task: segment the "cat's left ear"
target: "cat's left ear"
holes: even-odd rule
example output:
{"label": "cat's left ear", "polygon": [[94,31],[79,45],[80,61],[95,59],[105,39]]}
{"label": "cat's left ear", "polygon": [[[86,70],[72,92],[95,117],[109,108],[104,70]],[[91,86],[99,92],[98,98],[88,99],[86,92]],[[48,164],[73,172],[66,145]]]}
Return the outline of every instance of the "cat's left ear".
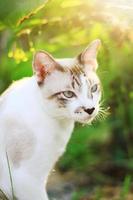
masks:
{"label": "cat's left ear", "polygon": [[86,70],[91,70],[95,71],[96,70],[98,66],[97,61],[97,54],[99,49],[101,45],[101,41],[98,39],[96,39],[76,58],[78,58],[78,62],[85,67]]}

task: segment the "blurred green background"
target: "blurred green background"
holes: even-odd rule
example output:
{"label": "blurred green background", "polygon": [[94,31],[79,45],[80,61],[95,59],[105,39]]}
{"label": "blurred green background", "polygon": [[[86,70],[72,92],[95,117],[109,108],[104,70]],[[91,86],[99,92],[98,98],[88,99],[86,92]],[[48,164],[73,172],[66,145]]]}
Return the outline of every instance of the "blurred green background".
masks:
{"label": "blurred green background", "polygon": [[[92,0],[51,0],[47,1],[41,0],[30,0],[24,1],[18,0],[6,1],[0,0],[0,94],[6,89],[13,80],[17,80],[23,77],[32,75],[32,60],[33,54],[36,50],[43,49],[47,51],[58,58],[75,56],[81,52],[93,39],[100,38],[102,42],[102,47],[98,56],[99,66],[98,73],[101,79],[103,87],[103,92],[104,108],[110,107],[109,112],[111,113],[106,118],[95,122],[90,126],[82,126],[77,124],[75,130],[69,143],[66,152],[57,164],[56,171],[52,173],[48,186],[50,196],[63,200],[99,200],[118,199],[120,200],[133,199],[132,191],[133,191],[132,177],[133,173],[133,30],[132,23],[133,17],[132,10],[133,6],[131,1],[117,0],[108,0],[104,1]],[[61,189],[56,188],[56,184]],[[60,183],[65,186],[60,186]]]}

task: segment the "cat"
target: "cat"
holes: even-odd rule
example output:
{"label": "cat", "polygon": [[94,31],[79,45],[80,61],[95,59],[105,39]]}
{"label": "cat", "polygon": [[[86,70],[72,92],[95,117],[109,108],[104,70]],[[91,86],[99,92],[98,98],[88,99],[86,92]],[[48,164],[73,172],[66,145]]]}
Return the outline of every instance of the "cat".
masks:
{"label": "cat", "polygon": [[75,122],[79,122],[85,124],[89,124],[95,118],[98,113],[101,99],[101,84],[98,76],[96,72],[98,66],[97,61],[97,53],[101,43],[99,39],[97,39],[90,44],[82,53],[74,58],[55,59],[48,53],[44,51],[39,51],[35,53],[33,60],[33,76],[14,82],[0,97],[0,187],[7,195],[12,200],[12,190],[9,169],[10,165],[11,174],[15,196],[19,200],[48,200],[48,196],[45,188],[46,188],[47,179],[50,172],[59,158],[64,152],[73,130]]}

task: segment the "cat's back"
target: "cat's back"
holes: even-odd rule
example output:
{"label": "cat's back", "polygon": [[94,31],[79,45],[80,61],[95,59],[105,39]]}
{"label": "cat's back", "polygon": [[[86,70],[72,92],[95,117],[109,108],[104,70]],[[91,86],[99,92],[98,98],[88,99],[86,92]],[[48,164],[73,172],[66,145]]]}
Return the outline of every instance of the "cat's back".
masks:
{"label": "cat's back", "polygon": [[21,80],[14,82],[0,97],[0,136],[2,131],[2,133],[3,133],[7,132],[7,128],[9,133],[12,128],[22,125],[21,126],[21,129],[24,125],[25,127],[34,121],[36,121],[36,116],[38,116],[38,107],[39,103],[38,101],[36,88],[35,83],[36,83],[33,77],[29,78],[25,78]]}
{"label": "cat's back", "polygon": [[22,108],[22,106],[25,102],[25,108],[26,106],[26,102],[28,103],[29,100],[33,93],[33,88],[34,82],[32,77],[27,77],[29,78],[24,78],[20,80],[13,82],[9,87],[0,97],[0,113],[5,112],[10,109],[10,110],[14,110],[20,108],[18,109]]}

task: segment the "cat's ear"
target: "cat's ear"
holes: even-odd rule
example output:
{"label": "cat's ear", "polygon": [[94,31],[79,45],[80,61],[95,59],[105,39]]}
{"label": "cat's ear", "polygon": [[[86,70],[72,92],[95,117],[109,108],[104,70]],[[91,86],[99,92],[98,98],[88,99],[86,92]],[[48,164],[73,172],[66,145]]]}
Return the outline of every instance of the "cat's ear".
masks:
{"label": "cat's ear", "polygon": [[35,53],[33,60],[33,71],[35,74],[37,78],[37,81],[39,85],[43,83],[47,75],[52,73],[57,67],[58,65],[57,63],[51,55],[44,51],[39,51]]}
{"label": "cat's ear", "polygon": [[97,55],[99,48],[101,45],[101,41],[98,39],[96,39],[78,56],[78,62],[83,65],[86,66],[84,67],[89,69],[87,70],[94,70],[94,71],[96,70],[98,66],[97,61]]}

